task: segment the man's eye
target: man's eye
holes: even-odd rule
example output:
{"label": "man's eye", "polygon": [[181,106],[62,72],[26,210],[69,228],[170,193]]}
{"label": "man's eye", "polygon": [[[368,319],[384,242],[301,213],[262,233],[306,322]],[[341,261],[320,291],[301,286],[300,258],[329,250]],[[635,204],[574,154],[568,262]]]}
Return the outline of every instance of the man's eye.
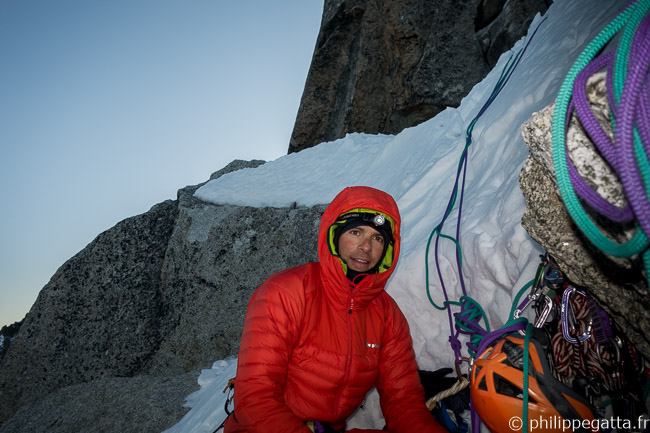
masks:
{"label": "man's eye", "polygon": [[374,239],[375,241],[383,244],[384,242],[384,240],[382,236],[375,236]]}

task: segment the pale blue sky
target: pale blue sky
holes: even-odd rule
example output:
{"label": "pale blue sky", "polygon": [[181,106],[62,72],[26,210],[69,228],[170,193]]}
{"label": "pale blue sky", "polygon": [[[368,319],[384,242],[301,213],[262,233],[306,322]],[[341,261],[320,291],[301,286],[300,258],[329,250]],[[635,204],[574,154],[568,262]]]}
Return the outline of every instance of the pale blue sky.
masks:
{"label": "pale blue sky", "polygon": [[177,189],[202,182],[233,159],[276,159],[286,153],[320,25],[324,0],[183,0],[1,0],[0,5],[0,178],[4,191],[0,216],[0,327],[23,318],[55,270],[103,231],[125,218],[142,213],[160,201],[176,197]]}

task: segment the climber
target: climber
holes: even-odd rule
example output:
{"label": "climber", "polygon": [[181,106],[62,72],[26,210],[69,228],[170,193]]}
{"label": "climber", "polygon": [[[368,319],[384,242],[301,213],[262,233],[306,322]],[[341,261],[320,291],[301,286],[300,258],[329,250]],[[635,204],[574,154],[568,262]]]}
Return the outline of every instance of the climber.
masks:
{"label": "climber", "polygon": [[[435,420],[425,405],[424,392],[419,379],[408,323],[397,304],[383,289],[395,268],[400,248],[400,217],[396,203],[390,195],[371,187],[348,187],[335,197],[322,216],[318,238],[318,261],[276,273],[264,282],[252,296],[249,303],[240,347],[234,391],[234,410],[225,423],[225,433],[248,432],[341,432],[345,430],[346,420],[363,401],[368,391],[376,385],[388,431],[395,433],[441,433],[445,431]],[[375,430],[353,429],[349,432],[371,432]]]}

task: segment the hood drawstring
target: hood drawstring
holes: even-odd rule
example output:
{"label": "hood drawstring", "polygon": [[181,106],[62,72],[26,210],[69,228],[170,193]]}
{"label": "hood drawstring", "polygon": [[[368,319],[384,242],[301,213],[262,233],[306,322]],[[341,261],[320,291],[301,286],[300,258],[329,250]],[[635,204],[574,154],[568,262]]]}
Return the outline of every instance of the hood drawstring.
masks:
{"label": "hood drawstring", "polygon": [[363,279],[369,275],[369,273],[367,272],[359,272],[352,269],[348,267],[347,271],[346,276],[351,283],[351,289],[362,281]]}

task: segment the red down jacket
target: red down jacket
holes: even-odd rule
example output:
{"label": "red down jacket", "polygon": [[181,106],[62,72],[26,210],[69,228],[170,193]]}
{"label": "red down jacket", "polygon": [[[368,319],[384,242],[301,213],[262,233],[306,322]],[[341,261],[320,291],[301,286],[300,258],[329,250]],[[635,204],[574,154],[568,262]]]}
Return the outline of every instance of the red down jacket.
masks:
{"label": "red down jacket", "polygon": [[[369,390],[376,385],[380,398],[380,405],[389,430],[394,433],[444,433],[425,406],[423,390],[419,380],[408,324],[396,303],[383,289],[395,267],[400,248],[400,220],[398,207],[390,195],[370,187],[349,187],[339,193],[324,212],[319,229],[319,261],[286,270],[273,275],[260,286],[250,299],[240,346],[234,396],[234,412],[226,422],[225,433],[309,433],[304,421],[322,421],[340,430],[345,427],[346,420],[361,403]],[[344,275],[340,260],[331,254],[328,247],[328,229],[343,212],[358,208],[377,210],[391,216],[394,221],[394,261],[387,271],[369,275],[354,286]]]}

